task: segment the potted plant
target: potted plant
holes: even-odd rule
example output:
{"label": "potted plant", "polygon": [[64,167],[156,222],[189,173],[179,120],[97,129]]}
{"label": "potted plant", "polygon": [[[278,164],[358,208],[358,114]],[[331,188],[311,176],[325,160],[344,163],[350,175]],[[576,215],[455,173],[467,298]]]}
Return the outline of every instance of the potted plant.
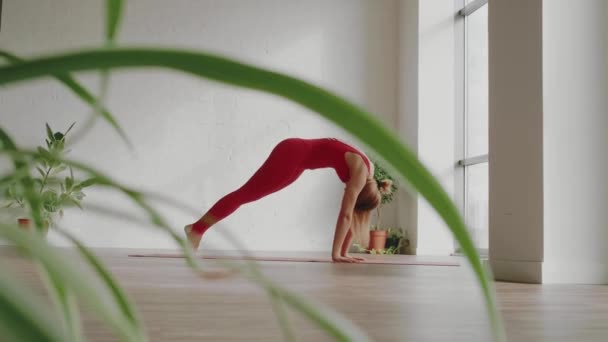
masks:
{"label": "potted plant", "polygon": [[407,237],[407,231],[405,231],[400,228],[388,228],[387,233],[388,231],[386,246],[387,249],[393,248],[399,253],[403,247],[409,247],[409,240]]}
{"label": "potted plant", "polygon": [[379,226],[375,225],[374,225],[370,231],[370,237],[368,249],[371,250],[383,250],[385,247],[387,236],[387,231],[379,228]]}
{"label": "potted plant", "polygon": [[409,245],[409,240],[405,237],[405,233],[399,228],[378,229],[375,225],[372,231],[372,237],[377,239],[374,241],[370,239],[370,244],[368,249],[363,248],[359,245],[355,243],[356,251],[360,253],[368,253],[378,255],[387,255],[400,254],[402,247]]}
{"label": "potted plant", "polygon": [[[49,227],[58,216],[62,217],[64,213],[64,207],[75,206],[82,208],[80,204],[85,195],[82,190],[94,183],[93,179],[80,182],[75,179],[72,169],[58,159],[62,159],[65,154],[70,151],[65,151],[66,137],[75,124],[73,124],[64,132],[53,132],[50,126],[46,123],[46,147],[38,146],[36,155],[33,161],[31,171],[37,175],[32,177],[34,190],[41,195],[41,210],[43,223],[42,232],[46,236]],[[24,190],[20,187],[18,182],[14,182],[7,187],[4,196],[6,201],[2,208],[18,208],[25,209]],[[27,217],[19,217],[17,224],[24,229],[31,229],[31,219]]]}

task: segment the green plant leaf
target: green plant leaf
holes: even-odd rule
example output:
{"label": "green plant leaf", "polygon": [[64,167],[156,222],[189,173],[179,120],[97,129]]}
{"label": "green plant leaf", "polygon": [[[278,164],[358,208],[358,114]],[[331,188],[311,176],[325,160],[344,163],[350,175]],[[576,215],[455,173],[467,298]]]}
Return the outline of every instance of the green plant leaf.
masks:
{"label": "green plant leaf", "polygon": [[48,140],[49,138],[49,143],[54,141],[55,140],[53,132],[48,123],[45,124]]}
{"label": "green plant leaf", "polygon": [[108,44],[112,44],[114,42],[117,30],[119,26],[122,13],[123,4],[123,0],[106,0],[106,33],[105,37]]}
{"label": "green plant leaf", "polygon": [[283,335],[285,341],[296,341],[295,334],[293,330],[293,326],[289,318],[289,313],[285,310],[284,301],[280,296],[280,294],[275,293],[271,293],[271,303],[276,316]]}
{"label": "green plant leaf", "polygon": [[45,159],[46,160],[53,160],[54,158],[50,151],[44,148],[39,146],[38,148],[37,146],[37,150],[41,158]]}
{"label": "green plant leaf", "polygon": [[63,165],[59,165],[59,166],[53,169],[52,172],[49,173],[49,176],[55,176],[60,173],[66,170],[67,168],[67,166]]}
{"label": "green plant leaf", "polygon": [[66,132],[63,133],[64,137],[67,136],[67,135],[75,125],[76,123],[77,122],[73,122],[66,131]]}
{"label": "green plant leaf", "polygon": [[92,178],[90,178],[78,184],[78,187],[82,189],[93,185],[96,184],[96,178],[94,177]]}
{"label": "green plant leaf", "polygon": [[66,177],[65,180],[65,186],[67,191],[71,191],[73,186],[73,178],[69,177]]}
{"label": "green plant leaf", "polygon": [[44,171],[39,167],[36,167],[37,170],[42,177],[45,177],[46,175]]}
{"label": "green plant leaf", "polygon": [[483,266],[480,258],[458,210],[440,184],[416,157],[414,153],[402,144],[396,136],[380,124],[378,120],[362,109],[327,91],[313,85],[292,77],[258,68],[215,55],[187,51],[154,49],[105,49],[75,52],[71,54],[37,59],[13,65],[0,67],[0,84],[8,84],[44,76],[87,70],[134,67],[163,67],[181,71],[217,81],[270,93],[289,99],[320,114],[326,118],[342,127],[374,150],[433,207],[447,224],[465,256],[472,267],[483,293],[496,339],[504,340],[504,331],[496,306],[493,289],[487,270]]}
{"label": "green plant leaf", "polygon": [[[62,342],[67,340],[66,335],[62,332],[57,322],[51,318],[55,317],[48,308],[39,304],[46,302],[38,294],[32,291],[21,283],[16,281],[17,277],[3,267],[0,270],[1,275],[0,280],[0,335],[4,341],[42,342],[44,341],[53,342]],[[8,229],[15,229],[14,226]]]}
{"label": "green plant leaf", "polygon": [[[48,273],[53,285],[50,289],[55,289],[56,297],[61,305],[71,336],[76,336],[80,330],[73,319],[73,312],[74,304],[67,293],[61,291],[59,280],[75,285],[73,287],[83,300],[88,302],[95,310],[124,340],[133,341],[146,341],[144,333],[137,328],[124,323],[121,316],[112,311],[111,304],[103,301],[94,287],[81,278],[78,273],[74,271],[62,261],[60,257],[53,255],[54,251],[48,247],[44,241],[39,240],[38,234],[28,234],[18,229],[13,229],[9,226],[0,225],[0,234],[36,258]],[[31,208],[31,213],[38,229],[43,227],[43,217],[40,210],[41,198],[33,191],[30,182],[29,175],[23,177],[22,182],[26,190],[26,196]],[[22,169],[27,169],[27,164],[23,161],[26,159],[24,154],[18,152],[15,144],[5,131],[0,128],[0,141],[4,152],[8,152],[18,171]],[[41,195],[51,202],[58,195],[48,190]],[[48,215],[44,215],[44,221],[48,221]],[[37,153],[30,153],[34,157]]]}
{"label": "green plant leaf", "polygon": [[69,240],[75,245],[82,257],[96,273],[98,277],[102,280],[101,282],[108,290],[112,294],[114,301],[118,306],[123,314],[137,330],[143,331],[141,323],[133,305],[109,271],[97,257],[83,244],[71,234],[64,230],[60,229],[54,230]]}
{"label": "green plant leaf", "polygon": [[100,288],[94,285],[92,280],[81,273],[66,256],[62,255],[55,249],[47,244],[44,239],[37,234],[30,234],[14,227],[0,224],[0,236],[13,243],[20,248],[37,261],[56,279],[60,279],[62,283],[68,284],[80,300],[87,303],[124,341],[145,341],[144,332],[132,325],[130,320],[123,316],[116,303],[110,301],[104,300],[107,296],[107,291],[98,289]]}
{"label": "green plant leaf", "polygon": [[370,341],[371,339],[360,329],[337,315],[329,309],[318,303],[314,303],[312,300],[304,298],[296,294],[274,286],[270,285],[272,291],[274,291],[287,303],[302,313],[325,330],[331,336],[337,341]]}
{"label": "green plant leaf", "polygon": [[45,285],[59,312],[63,316],[64,330],[70,341],[78,342],[83,340],[79,309],[75,297],[67,284],[60,279],[56,278],[53,274],[48,272],[44,267],[39,267],[42,278]]}
{"label": "green plant leaf", "polygon": [[42,193],[42,207],[48,212],[53,213],[57,211],[58,209],[59,199],[58,194],[51,190],[47,190]]}
{"label": "green plant leaf", "polygon": [[68,201],[76,206],[80,209],[82,210],[83,208],[79,201],[75,199],[70,197],[69,199],[68,197]]}
{"label": "green plant leaf", "polygon": [[84,199],[85,195],[83,192],[79,191],[76,191],[72,193],[72,197],[78,201],[82,201],[80,200]]}
{"label": "green plant leaf", "polygon": [[[54,74],[53,77],[62,83],[84,102],[95,108],[99,107],[99,110],[95,112],[100,114],[106,122],[110,124],[126,144],[131,148],[133,148],[132,144],[114,116],[104,107],[99,105],[99,103],[92,93],[74,79],[68,74],[59,74],[61,75]],[[4,58],[11,63],[21,63],[25,61],[21,58],[8,52],[0,50],[0,57]]]}

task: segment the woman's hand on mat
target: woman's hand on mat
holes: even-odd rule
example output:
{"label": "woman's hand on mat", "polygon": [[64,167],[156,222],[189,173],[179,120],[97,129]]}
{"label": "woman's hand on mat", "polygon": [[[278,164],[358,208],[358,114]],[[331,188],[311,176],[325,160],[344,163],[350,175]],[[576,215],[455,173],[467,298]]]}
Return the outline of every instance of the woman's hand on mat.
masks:
{"label": "woman's hand on mat", "polygon": [[357,262],[362,262],[366,261],[366,259],[361,257],[351,256],[347,254],[343,256],[346,256],[344,257],[350,258],[356,261]]}
{"label": "woman's hand on mat", "polygon": [[357,263],[361,262],[360,258],[355,258],[348,256],[337,256],[333,255],[332,258],[333,262],[342,263]]}
{"label": "woman's hand on mat", "polygon": [[333,262],[342,263],[352,263],[356,262],[351,258],[342,256],[332,256],[332,258]]}

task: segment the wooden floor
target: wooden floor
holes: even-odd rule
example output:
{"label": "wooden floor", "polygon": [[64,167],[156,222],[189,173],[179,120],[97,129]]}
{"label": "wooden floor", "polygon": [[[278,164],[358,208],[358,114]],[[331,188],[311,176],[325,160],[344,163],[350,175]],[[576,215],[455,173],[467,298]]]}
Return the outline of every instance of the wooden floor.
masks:
{"label": "wooden floor", "polygon": [[[267,276],[292,290],[332,307],[361,327],[376,341],[489,341],[491,337],[480,292],[467,266],[456,267],[385,265],[361,265],[320,263],[258,262],[259,266]],[[200,281],[185,265],[183,259],[127,258],[127,251],[100,251],[103,258],[137,305],[153,341],[281,341],[282,337],[267,296],[255,285],[240,277],[211,281]],[[497,283],[496,286],[509,341],[608,341],[608,286],[534,285]],[[329,340],[320,330],[294,312],[290,315],[295,324],[299,341],[322,341]],[[32,266],[15,256],[3,252],[2,260],[8,260],[18,274],[32,284],[38,282]],[[115,337],[94,319],[85,318],[86,331],[90,341],[116,341]],[[217,267],[217,260],[204,260],[204,266]]]}

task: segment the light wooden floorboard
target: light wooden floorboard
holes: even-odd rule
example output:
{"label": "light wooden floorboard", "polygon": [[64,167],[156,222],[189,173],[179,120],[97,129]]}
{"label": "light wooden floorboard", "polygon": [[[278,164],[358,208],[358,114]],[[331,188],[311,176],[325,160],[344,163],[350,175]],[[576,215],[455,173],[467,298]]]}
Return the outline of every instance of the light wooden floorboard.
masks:
{"label": "light wooden floorboard", "polygon": [[[490,341],[490,333],[480,292],[469,269],[465,267],[414,266],[406,265],[363,265],[316,263],[258,262],[259,267],[265,275],[289,289],[332,307],[359,325],[376,341]],[[127,251],[100,250],[100,254],[137,305],[152,341],[280,341],[281,334],[267,297],[259,287],[240,277],[211,281],[202,281],[196,278],[181,259],[126,258]],[[608,341],[608,286],[536,285],[496,283],[497,293],[510,341]],[[2,250],[2,256],[19,276],[35,286],[39,284],[33,267],[10,251]],[[329,340],[320,330],[299,315],[291,313],[299,341],[322,341]],[[91,341],[113,341],[117,339],[98,322],[87,315],[85,319],[86,332]],[[218,268],[217,260],[204,260],[203,265]]]}

